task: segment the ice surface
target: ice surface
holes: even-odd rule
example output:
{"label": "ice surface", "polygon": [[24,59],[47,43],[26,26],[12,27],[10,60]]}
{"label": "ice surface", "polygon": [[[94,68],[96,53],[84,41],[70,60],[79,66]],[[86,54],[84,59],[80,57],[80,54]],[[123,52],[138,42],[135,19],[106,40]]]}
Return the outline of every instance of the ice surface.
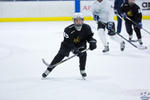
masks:
{"label": "ice surface", "polygon": [[[104,54],[101,52],[103,48],[102,44],[98,36],[96,31],[96,27],[94,22],[84,22],[90,24],[95,34],[94,35],[98,42],[98,46],[96,50],[88,52],[87,64],[86,71],[88,75],[87,80],[82,80],[81,76],[79,72],[78,62],[78,58],[76,57],[62,64],[56,68],[54,70],[48,77],[45,81],[41,79],[41,74],[45,71],[46,67],[42,62],[41,59],[44,58],[49,62],[51,61],[58,51],[60,47],[60,44],[63,39],[63,31],[65,27],[72,23],[71,21],[63,22],[28,22],[6,23],[0,23],[0,82],[0,100],[140,100],[140,92],[150,92],[150,34],[142,31],[144,45],[148,45],[148,49],[144,51],[136,49],[126,42],[126,47],[124,52],[120,52],[120,45],[110,40],[110,51],[108,54]],[[150,21],[146,20],[148,21],[143,21],[143,27],[150,31],[149,29]],[[123,24],[122,34],[121,34],[126,37],[128,36],[125,29]],[[135,40],[136,38],[135,34],[134,36]]]}

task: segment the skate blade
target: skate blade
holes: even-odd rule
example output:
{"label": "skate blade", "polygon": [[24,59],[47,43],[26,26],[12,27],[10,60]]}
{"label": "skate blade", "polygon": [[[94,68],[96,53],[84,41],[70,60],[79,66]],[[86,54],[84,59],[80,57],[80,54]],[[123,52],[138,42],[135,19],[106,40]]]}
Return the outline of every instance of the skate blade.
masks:
{"label": "skate blade", "polygon": [[129,40],[127,41],[134,42],[138,42],[138,40]]}
{"label": "skate blade", "polygon": [[87,78],[82,76],[82,79],[85,80],[87,80],[85,79]]}
{"label": "skate blade", "polygon": [[42,77],[41,76],[41,80],[46,80],[48,78],[44,77],[46,78]]}
{"label": "skate blade", "polygon": [[104,52],[101,54],[105,55],[109,55],[111,53],[109,52],[105,52],[104,54]]}
{"label": "skate blade", "polygon": [[143,50],[149,49],[146,47],[148,46],[138,46],[138,49]]}

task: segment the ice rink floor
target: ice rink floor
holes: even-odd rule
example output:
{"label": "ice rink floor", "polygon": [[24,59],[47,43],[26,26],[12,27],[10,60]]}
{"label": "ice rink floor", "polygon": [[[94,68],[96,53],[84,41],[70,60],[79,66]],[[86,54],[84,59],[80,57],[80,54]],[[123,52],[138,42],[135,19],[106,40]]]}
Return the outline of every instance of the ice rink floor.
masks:
{"label": "ice rink floor", "polygon": [[[78,62],[78,58],[76,57],[66,62],[55,68],[53,72],[50,74],[46,80],[41,80],[41,74],[45,71],[46,67],[40,59],[45,58],[46,61],[51,62],[51,61],[57,53],[59,49],[61,41],[63,40],[63,32],[65,27],[72,23],[70,20],[66,22],[28,22],[6,23],[0,23],[0,82],[0,100],[140,100],[143,92],[150,93],[150,34],[142,31],[144,45],[148,46],[148,50],[139,50],[135,48],[126,42],[126,47],[124,52],[120,52],[120,45],[113,41],[109,40],[110,47],[110,51],[108,54],[104,54],[101,52],[103,48],[102,44],[95,29],[96,29],[95,22],[84,22],[90,24],[95,34],[94,35],[98,42],[97,45],[97,49],[93,51],[88,51],[86,70],[88,76],[86,80],[82,80],[81,76],[79,72]],[[144,28],[150,31],[149,27],[150,21],[146,20],[142,22]],[[125,29],[123,24],[122,34],[120,34],[128,38],[128,36]],[[134,38],[136,39],[135,33]]]}

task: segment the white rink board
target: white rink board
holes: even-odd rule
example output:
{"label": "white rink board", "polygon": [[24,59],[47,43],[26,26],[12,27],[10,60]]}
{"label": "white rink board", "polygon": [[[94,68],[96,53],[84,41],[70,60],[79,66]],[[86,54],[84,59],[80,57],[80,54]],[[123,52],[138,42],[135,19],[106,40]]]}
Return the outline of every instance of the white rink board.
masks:
{"label": "white rink board", "polygon": [[[39,1],[41,2],[0,2],[0,18],[16,18],[33,17],[66,17],[64,16],[68,17],[73,15],[75,6],[74,1],[54,1],[46,2]],[[81,1],[81,12],[83,12],[85,16],[92,16],[91,13],[91,5],[93,1]],[[143,6],[141,5],[146,2],[149,3],[150,1],[148,0],[136,0],[136,2],[141,8],[141,9],[145,9],[150,7],[146,7],[145,8],[145,3],[143,8]],[[150,16],[150,10],[142,10],[143,14],[143,16],[145,15]],[[113,0],[109,0],[112,4],[112,6],[114,2]],[[148,5],[149,6],[150,6],[150,4]]]}
{"label": "white rink board", "polygon": [[72,1],[52,1],[48,2],[44,1],[46,2],[39,1],[41,2],[36,2],[30,1],[32,2],[0,2],[0,9],[1,15],[0,13],[0,18],[16,18],[33,17],[59,17],[72,16],[74,12],[74,2]]}

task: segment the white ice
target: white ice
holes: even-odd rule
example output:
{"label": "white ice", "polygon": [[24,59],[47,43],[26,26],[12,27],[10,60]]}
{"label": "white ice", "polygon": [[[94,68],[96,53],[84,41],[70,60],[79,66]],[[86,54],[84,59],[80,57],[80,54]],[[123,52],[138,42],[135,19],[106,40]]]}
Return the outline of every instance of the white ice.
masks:
{"label": "white ice", "polygon": [[[63,22],[32,22],[0,23],[0,82],[0,100],[140,100],[140,93],[145,92],[150,92],[150,34],[142,31],[144,45],[148,46],[148,50],[139,50],[135,48],[126,42],[126,47],[124,52],[120,52],[120,45],[110,40],[110,51],[108,54],[104,54],[101,52],[103,48],[102,44],[98,36],[96,31],[96,27],[94,22],[84,22],[90,24],[95,34],[94,35],[98,42],[98,46],[96,50],[92,51],[88,51],[87,62],[86,67],[86,71],[88,75],[87,80],[82,80],[81,76],[79,72],[78,62],[78,58],[76,57],[66,62],[55,68],[53,72],[50,74],[46,80],[41,80],[41,74],[45,71],[46,67],[42,62],[41,59],[44,58],[50,63],[59,50],[61,41],[63,40],[63,32],[65,27],[72,23],[71,21]],[[148,20],[144,20],[143,23],[144,28],[150,31],[149,27],[150,21]],[[121,34],[127,38],[128,38],[124,25]],[[135,34],[134,36],[135,40],[136,38]]]}

